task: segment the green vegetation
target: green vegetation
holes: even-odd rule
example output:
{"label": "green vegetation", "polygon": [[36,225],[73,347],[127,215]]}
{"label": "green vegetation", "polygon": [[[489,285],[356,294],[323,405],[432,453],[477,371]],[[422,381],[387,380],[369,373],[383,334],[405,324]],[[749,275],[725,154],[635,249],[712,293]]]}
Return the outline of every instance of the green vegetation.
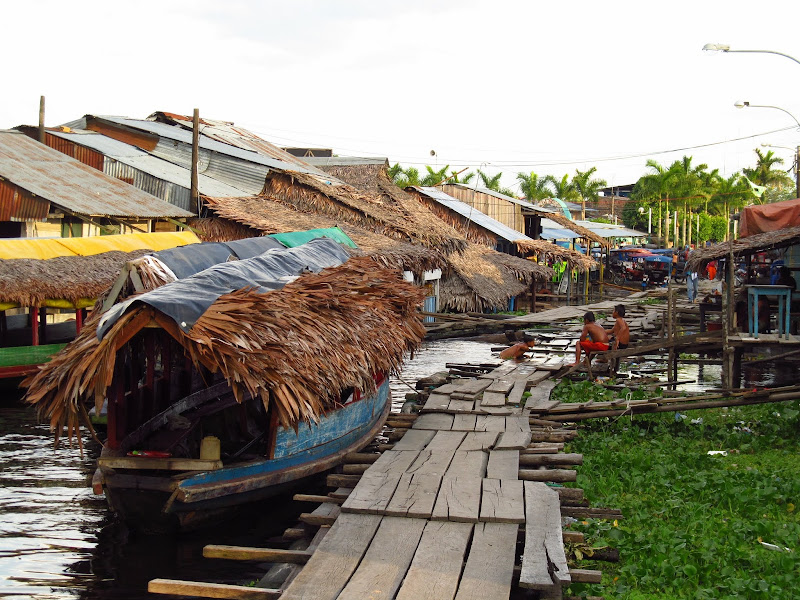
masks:
{"label": "green vegetation", "polygon": [[[616,522],[593,520],[574,523],[572,528],[585,532],[589,546],[619,548],[620,563],[581,561],[577,567],[603,570],[602,585],[572,584],[568,594],[595,595],[628,600],[721,599],[795,599],[800,585],[800,517],[796,508],[800,497],[800,403],[795,402],[695,411],[680,416],[673,413],[587,421],[567,451],[584,453],[584,465],[578,469],[578,485],[594,505],[622,509],[625,518]],[[584,383],[558,393],[588,399]],[[707,454],[725,449],[727,456]]]}

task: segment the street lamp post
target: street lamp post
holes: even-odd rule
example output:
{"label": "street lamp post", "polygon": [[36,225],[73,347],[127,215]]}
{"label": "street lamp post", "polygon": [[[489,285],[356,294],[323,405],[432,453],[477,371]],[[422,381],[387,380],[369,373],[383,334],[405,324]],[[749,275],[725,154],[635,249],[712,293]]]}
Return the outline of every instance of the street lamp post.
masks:
{"label": "street lamp post", "polygon": [[770,50],[737,50],[731,49],[729,45],[723,44],[707,43],[703,48],[704,51],[718,51],[726,53],[763,53],[779,55],[790,59],[800,64],[800,60],[797,59],[787,54]]}
{"label": "street lamp post", "polygon": [[[800,121],[790,112],[780,107],[767,105],[754,105],[746,101],[738,101],[733,105],[738,108],[770,108],[782,111],[788,115],[793,119],[800,130]],[[796,190],[796,197],[800,199],[800,145],[795,150],[795,168]]]}

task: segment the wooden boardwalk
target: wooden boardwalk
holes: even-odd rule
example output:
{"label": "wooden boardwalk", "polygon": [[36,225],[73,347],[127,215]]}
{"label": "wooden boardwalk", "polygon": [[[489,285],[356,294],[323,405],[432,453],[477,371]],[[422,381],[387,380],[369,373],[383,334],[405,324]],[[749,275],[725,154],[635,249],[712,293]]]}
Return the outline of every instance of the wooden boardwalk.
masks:
{"label": "wooden boardwalk", "polygon": [[[489,374],[444,385],[432,392],[420,415],[401,439],[369,466],[341,506],[341,513],[306,565],[279,597],[289,600],[323,600],[367,598],[430,599],[508,598],[513,585],[542,591],[545,597],[561,597],[561,586],[572,581],[563,546],[560,494],[548,485],[548,470],[520,469],[520,451],[543,450],[557,452],[563,444],[533,443],[528,411],[520,403],[527,384],[542,381],[542,372],[528,364],[505,363]],[[600,580],[598,571],[577,573],[580,580]],[[521,554],[518,548],[518,537],[523,539]]]}
{"label": "wooden boardwalk", "polygon": [[[294,550],[207,546],[203,554],[209,557],[287,563],[279,581],[272,582],[269,575],[256,588],[154,579],[148,588],[151,592],[221,598],[304,600],[378,599],[423,600],[508,598],[517,587],[535,590],[538,598],[562,598],[562,586],[575,582],[600,583],[600,571],[568,568],[564,542],[584,542],[582,533],[562,530],[562,516],[621,518],[620,512],[588,508],[582,490],[559,485],[577,480],[572,466],[582,464],[582,455],[562,453],[565,442],[577,435],[575,430],[530,419],[531,408],[548,406],[553,374],[562,370],[564,358],[544,358],[538,361],[506,362],[487,374],[454,380],[433,390],[418,415],[390,414],[389,424],[395,426],[394,442],[380,454],[351,454],[341,473],[328,475],[328,485],[340,488],[326,496],[297,495],[295,499],[322,502],[315,511],[300,516],[303,524],[321,527],[311,542]],[[304,535],[303,529],[289,529],[285,536]]]}

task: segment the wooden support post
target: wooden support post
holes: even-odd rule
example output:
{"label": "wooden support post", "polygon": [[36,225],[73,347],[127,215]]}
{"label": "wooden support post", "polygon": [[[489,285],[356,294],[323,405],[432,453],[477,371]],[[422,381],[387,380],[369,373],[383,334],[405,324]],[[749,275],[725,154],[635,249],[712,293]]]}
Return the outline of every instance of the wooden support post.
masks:
{"label": "wooden support post", "polygon": [[37,346],[40,344],[39,337],[39,311],[37,306],[33,306],[29,308],[29,319],[31,326],[31,346]]}
{"label": "wooden support post", "polygon": [[46,141],[45,124],[45,96],[41,96],[40,99],[39,115],[38,134],[38,141],[44,145]]}
{"label": "wooden support post", "polygon": [[738,386],[738,381],[734,381],[734,371],[735,353],[733,347],[730,345],[729,338],[733,331],[734,297],[735,273],[734,268],[733,241],[732,236],[729,242],[729,248],[726,273],[723,278],[727,283],[723,300],[723,362],[722,383],[723,387],[730,387]]}
{"label": "wooden support post", "polygon": [[199,109],[194,109],[193,116],[192,147],[191,182],[190,195],[191,193],[191,202],[190,209],[200,215],[199,190],[198,184],[199,162]]}

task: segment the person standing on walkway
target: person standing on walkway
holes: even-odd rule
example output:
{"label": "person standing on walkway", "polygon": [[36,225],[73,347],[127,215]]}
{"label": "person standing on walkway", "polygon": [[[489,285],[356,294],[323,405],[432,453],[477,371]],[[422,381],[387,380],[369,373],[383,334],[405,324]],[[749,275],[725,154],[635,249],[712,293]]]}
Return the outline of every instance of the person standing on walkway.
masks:
{"label": "person standing on walkway", "polygon": [[694,303],[699,291],[699,276],[697,272],[689,269],[687,264],[685,271],[687,289],[687,293],[690,303]]}

